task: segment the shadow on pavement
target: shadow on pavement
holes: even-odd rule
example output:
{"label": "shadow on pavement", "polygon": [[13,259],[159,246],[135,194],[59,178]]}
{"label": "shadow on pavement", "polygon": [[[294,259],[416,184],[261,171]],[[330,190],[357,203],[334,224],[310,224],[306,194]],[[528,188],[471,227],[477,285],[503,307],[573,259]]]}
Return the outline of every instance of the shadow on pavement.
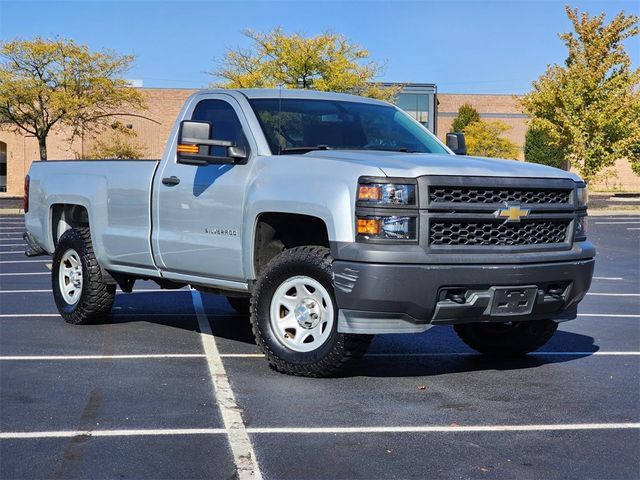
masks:
{"label": "shadow on pavement", "polygon": [[593,337],[569,332],[557,331],[553,338],[553,350],[547,348],[551,343],[541,349],[544,354],[536,353],[517,358],[507,358],[491,357],[479,354],[449,355],[438,354],[430,356],[428,351],[424,351],[425,356],[411,356],[409,350],[406,357],[400,353],[393,356],[366,356],[359,362],[343,373],[342,377],[353,377],[357,376],[372,377],[395,377],[432,376],[475,371],[492,370],[504,371],[529,369],[551,364],[570,362],[589,356],[600,349],[594,342]]}

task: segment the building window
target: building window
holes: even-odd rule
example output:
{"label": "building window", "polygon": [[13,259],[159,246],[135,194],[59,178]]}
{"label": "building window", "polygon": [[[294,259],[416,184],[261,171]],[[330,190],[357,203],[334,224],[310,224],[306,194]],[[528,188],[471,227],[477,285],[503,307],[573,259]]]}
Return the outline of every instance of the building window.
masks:
{"label": "building window", "polygon": [[7,144],[4,142],[0,142],[0,192],[7,192]]}
{"label": "building window", "polygon": [[408,93],[402,92],[397,95],[396,102],[397,106],[408,113],[429,129],[429,94],[413,93]]}

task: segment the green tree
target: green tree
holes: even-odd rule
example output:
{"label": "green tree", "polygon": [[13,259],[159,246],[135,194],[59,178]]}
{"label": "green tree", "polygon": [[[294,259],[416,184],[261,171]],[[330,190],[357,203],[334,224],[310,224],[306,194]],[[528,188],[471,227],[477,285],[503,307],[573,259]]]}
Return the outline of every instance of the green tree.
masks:
{"label": "green tree", "polygon": [[77,134],[100,130],[112,122],[108,117],[122,107],[142,108],[144,104],[142,95],[120,76],[131,67],[133,56],[122,56],[109,52],[91,52],[86,45],[79,45],[71,40],[34,38],[34,40],[16,40],[0,43],[0,125],[35,136],[39,144],[40,160],[47,160],[47,138],[53,126],[60,125],[68,128],[70,142]]}
{"label": "green tree", "polygon": [[246,30],[242,33],[251,40],[251,46],[245,49],[241,48],[228,49],[215,71],[210,73],[223,81],[216,85],[226,88],[274,88],[280,86],[287,88],[295,88],[352,93],[391,101],[400,89],[381,86],[373,81],[384,71],[383,66],[369,58],[369,52],[359,45],[352,43],[342,34],[327,32],[314,36],[308,37],[301,34],[287,34],[280,27],[268,32],[259,32],[252,30]]}
{"label": "green tree", "polygon": [[575,31],[559,35],[569,51],[564,66],[551,65],[541,77],[533,83],[533,90],[522,99],[523,110],[532,117],[532,125],[548,132],[552,142],[565,159],[578,169],[585,180],[593,180],[603,169],[612,166],[618,158],[629,158],[636,172],[640,172],[638,149],[640,141],[640,69],[633,69],[631,60],[624,46],[624,41],[638,35],[638,17],[621,12],[610,22],[606,24],[604,14],[592,16],[567,7],[566,11]]}
{"label": "green tree", "polygon": [[83,159],[138,159],[143,158],[145,154],[145,149],[135,140],[138,134],[125,128],[120,128],[119,122],[115,122],[112,126],[113,130],[111,133],[106,133],[95,139],[93,144],[88,153],[83,154]]}
{"label": "green tree", "polygon": [[562,168],[564,159],[562,153],[554,144],[549,132],[536,126],[531,126],[527,131],[525,138],[524,152],[525,160],[529,162],[547,165],[558,168]]}
{"label": "green tree", "polygon": [[467,150],[469,155],[513,159],[517,159],[520,151],[517,145],[502,136],[502,135],[510,130],[509,126],[503,122],[497,120],[491,121],[481,121],[483,120],[466,125],[465,132]]}
{"label": "green tree", "polygon": [[480,121],[480,115],[477,110],[468,103],[465,103],[459,107],[458,112],[456,117],[453,121],[450,132],[464,132],[466,127],[470,124],[475,122]]}

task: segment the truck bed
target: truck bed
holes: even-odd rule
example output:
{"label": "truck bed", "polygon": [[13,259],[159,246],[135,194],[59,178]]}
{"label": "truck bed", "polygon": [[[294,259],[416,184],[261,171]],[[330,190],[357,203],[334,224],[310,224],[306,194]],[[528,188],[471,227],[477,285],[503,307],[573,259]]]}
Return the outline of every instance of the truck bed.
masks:
{"label": "truck bed", "polygon": [[27,229],[49,254],[54,250],[54,236],[51,231],[52,219],[57,205],[68,204],[82,205],[88,211],[94,249],[98,259],[105,268],[155,269],[150,247],[150,212],[151,184],[158,164],[158,160],[101,160],[79,161],[62,161],[33,162],[30,172],[30,206],[25,218]]}

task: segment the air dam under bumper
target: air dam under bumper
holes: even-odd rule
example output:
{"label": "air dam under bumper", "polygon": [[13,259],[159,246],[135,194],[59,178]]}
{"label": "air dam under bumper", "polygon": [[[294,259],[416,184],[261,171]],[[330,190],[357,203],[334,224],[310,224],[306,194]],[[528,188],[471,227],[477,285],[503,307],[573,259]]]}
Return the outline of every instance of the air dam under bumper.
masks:
{"label": "air dam under bumper", "polygon": [[[333,264],[336,299],[339,310],[338,332],[347,333],[370,334],[389,333],[416,333],[424,331],[432,325],[492,321],[551,319],[562,321],[575,318],[578,304],[590,287],[594,266],[594,259],[533,264],[463,265],[378,264],[335,260]],[[507,308],[502,313],[499,308]]]}

